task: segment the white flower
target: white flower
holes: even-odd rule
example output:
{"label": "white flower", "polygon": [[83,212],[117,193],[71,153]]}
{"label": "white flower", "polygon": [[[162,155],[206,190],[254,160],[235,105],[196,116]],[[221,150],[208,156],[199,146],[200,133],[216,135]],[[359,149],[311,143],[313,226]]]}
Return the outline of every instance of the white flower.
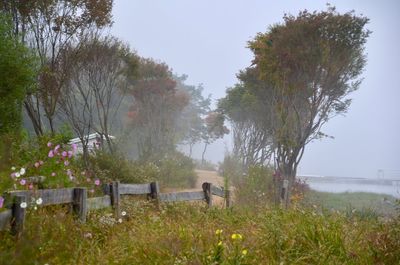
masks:
{"label": "white flower", "polygon": [[37,206],[34,206],[34,210],[37,210]]}
{"label": "white flower", "polygon": [[127,212],[126,214],[126,211],[122,211],[121,214],[122,216],[126,216]]}
{"label": "white flower", "polygon": [[27,203],[26,202],[22,202],[20,205],[20,207],[24,209],[25,208],[27,207]]}
{"label": "white flower", "polygon": [[42,204],[43,201],[42,198],[38,198],[36,201],[37,206],[38,205]]}
{"label": "white flower", "polygon": [[16,172],[15,175],[16,178],[19,178],[20,177],[20,173],[18,172]]}
{"label": "white flower", "polygon": [[14,171],[17,169],[13,166],[12,168],[11,166],[11,170]]}
{"label": "white flower", "polygon": [[122,219],[120,217],[118,220],[119,223],[122,223]]}
{"label": "white flower", "polygon": [[25,168],[21,168],[20,173],[20,175],[24,175],[26,171]]}

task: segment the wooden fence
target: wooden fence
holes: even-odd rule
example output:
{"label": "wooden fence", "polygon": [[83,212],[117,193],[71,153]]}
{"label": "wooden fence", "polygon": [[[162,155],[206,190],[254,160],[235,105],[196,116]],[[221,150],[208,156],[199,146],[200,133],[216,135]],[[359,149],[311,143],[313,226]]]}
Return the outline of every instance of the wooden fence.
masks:
{"label": "wooden fence", "polygon": [[23,204],[30,202],[32,198],[41,198],[41,205],[45,206],[49,205],[68,204],[72,205],[73,212],[81,222],[86,222],[87,211],[111,207],[114,209],[115,218],[120,218],[120,199],[121,195],[147,195],[148,199],[153,199],[156,203],[165,202],[192,201],[205,201],[210,208],[213,204],[213,199],[212,195],[216,195],[225,199],[226,207],[230,207],[230,191],[206,182],[202,186],[203,191],[160,193],[158,182],[154,182],[146,184],[124,184],[116,181],[109,184],[103,185],[104,196],[100,197],[87,198],[87,188],[81,188],[48,189],[29,191],[11,191],[6,194],[6,197],[11,199],[12,202],[7,210],[0,212],[0,230],[5,230],[10,225],[12,233],[17,235],[23,230],[26,210]]}

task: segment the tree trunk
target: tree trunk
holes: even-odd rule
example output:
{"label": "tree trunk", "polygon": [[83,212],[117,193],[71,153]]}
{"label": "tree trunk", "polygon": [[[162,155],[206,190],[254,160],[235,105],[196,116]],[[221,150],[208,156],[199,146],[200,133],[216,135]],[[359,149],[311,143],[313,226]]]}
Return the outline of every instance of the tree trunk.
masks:
{"label": "tree trunk", "polygon": [[206,163],[205,162],[205,158],[204,158],[208,144],[206,141],[202,154],[202,164]]}

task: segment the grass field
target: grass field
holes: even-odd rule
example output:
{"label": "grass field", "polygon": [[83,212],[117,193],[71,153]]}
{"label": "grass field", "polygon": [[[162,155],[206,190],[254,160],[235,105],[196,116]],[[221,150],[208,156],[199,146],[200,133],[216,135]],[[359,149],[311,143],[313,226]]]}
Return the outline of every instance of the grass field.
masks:
{"label": "grass field", "polygon": [[265,207],[234,207],[230,209],[207,209],[204,203],[163,204],[158,208],[151,202],[124,198],[122,210],[127,214],[120,220],[115,220],[110,211],[96,211],[89,214],[88,223],[80,224],[62,207],[50,207],[28,211],[25,230],[21,237],[17,240],[6,231],[0,232],[0,264],[168,264],[396,264],[400,259],[400,219],[387,219],[383,221],[367,216],[348,216],[344,213],[336,212],[322,212],[315,208],[295,207],[287,211]]}

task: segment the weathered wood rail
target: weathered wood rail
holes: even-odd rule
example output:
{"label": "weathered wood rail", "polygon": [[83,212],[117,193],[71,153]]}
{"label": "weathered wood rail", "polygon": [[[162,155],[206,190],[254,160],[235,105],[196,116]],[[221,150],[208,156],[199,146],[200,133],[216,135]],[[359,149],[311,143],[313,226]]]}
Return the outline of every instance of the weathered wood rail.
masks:
{"label": "weathered wood rail", "polygon": [[12,233],[17,235],[23,230],[25,218],[26,207],[20,207],[24,203],[28,203],[34,200],[41,199],[41,206],[65,204],[71,204],[74,213],[81,222],[85,222],[88,211],[112,207],[116,218],[120,218],[120,201],[121,195],[147,195],[147,198],[153,200],[157,203],[164,202],[197,201],[205,201],[210,208],[213,204],[212,195],[216,195],[225,199],[226,207],[230,207],[230,191],[206,182],[202,186],[203,190],[166,193],[160,193],[159,184],[155,182],[144,184],[125,184],[115,181],[108,184],[103,185],[104,196],[98,197],[87,198],[87,188],[81,188],[47,189],[31,191],[13,191],[7,192],[6,196],[11,201],[7,210],[0,212],[0,230],[6,230],[9,226]]}

